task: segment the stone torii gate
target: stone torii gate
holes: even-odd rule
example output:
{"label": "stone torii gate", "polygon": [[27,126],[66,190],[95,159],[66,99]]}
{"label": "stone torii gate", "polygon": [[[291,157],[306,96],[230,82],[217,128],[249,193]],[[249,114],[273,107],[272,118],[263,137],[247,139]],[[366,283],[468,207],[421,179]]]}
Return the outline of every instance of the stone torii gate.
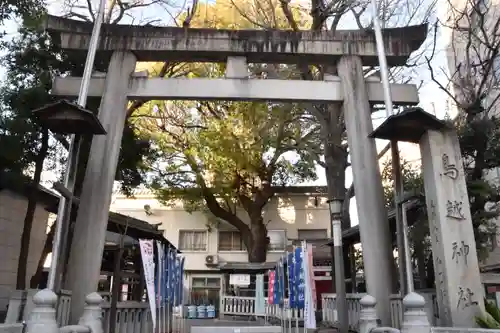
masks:
{"label": "stone torii gate", "polygon": [[[109,61],[107,77],[94,77],[90,84],[89,97],[102,97],[98,117],[108,134],[93,139],[80,205],[70,256],[68,274],[69,288],[72,292],[71,322],[75,322],[82,313],[85,295],[95,291],[97,287],[108,212],[125,119],[127,100],[171,99],[192,100],[247,100],[336,103],[343,104],[353,171],[362,244],[365,249],[364,258],[368,292],[377,299],[377,312],[384,326],[390,326],[390,295],[392,286],[391,265],[392,256],[386,212],[384,207],[383,192],[374,139],[367,137],[372,131],[371,104],[384,102],[383,88],[380,82],[364,81],[362,66],[378,65],[375,37],[373,31],[301,32],[280,31],[196,29],[103,25],[97,57]],[[227,62],[226,79],[179,79],[146,78],[134,74],[136,61],[167,61],[178,62]],[[326,75],[323,81],[278,80],[248,79],[247,63],[324,64],[337,65],[338,76]],[[411,53],[420,47],[426,36],[426,25],[402,28],[384,29],[383,34],[389,66],[404,65]],[[92,24],[51,16],[47,20],[47,29],[66,52],[84,55],[89,47]],[[402,105],[414,105],[419,102],[416,86],[392,84],[393,102]],[[54,95],[69,97],[77,96],[82,78],[60,77],[55,80],[52,91]]]}

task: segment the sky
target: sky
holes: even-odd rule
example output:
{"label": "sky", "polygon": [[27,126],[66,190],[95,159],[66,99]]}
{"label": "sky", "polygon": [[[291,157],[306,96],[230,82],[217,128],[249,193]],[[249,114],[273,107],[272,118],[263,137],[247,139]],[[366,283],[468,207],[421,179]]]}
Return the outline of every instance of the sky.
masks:
{"label": "sky", "polygon": [[[414,81],[423,83],[419,91],[421,101],[420,106],[425,110],[434,114],[439,118],[444,118],[447,108],[447,98],[446,94],[438,89],[436,84],[431,81],[429,75],[429,71],[424,67],[416,72]],[[418,145],[404,143],[400,143],[400,149],[402,158],[408,161],[413,161],[417,164],[419,164],[420,157]],[[432,64],[433,68],[439,72],[441,68],[446,68],[446,58],[442,49],[446,42],[447,36],[439,36],[437,44],[437,53],[433,60]],[[298,185],[326,185],[326,179],[324,169],[318,166],[317,171],[318,179],[313,182],[308,182]],[[3,27],[8,34],[7,38],[15,36],[17,28],[17,22],[13,21],[7,21]],[[373,126],[375,128],[381,124],[386,118],[385,111],[382,111],[372,114]],[[60,15],[62,11],[61,0],[54,0],[49,7],[50,14]],[[351,202],[350,213],[351,211],[351,220],[353,225],[358,224],[358,217],[355,198]],[[154,9],[147,9],[139,14],[143,17],[148,17],[157,15],[157,11]],[[349,167],[346,176],[346,188],[351,185],[353,176]],[[342,29],[351,28],[355,28],[354,23],[348,21],[343,23]],[[388,143],[382,140],[377,140],[376,144],[379,151]],[[57,177],[53,174],[44,173],[45,180],[52,180]],[[0,78],[4,77],[5,73],[5,69],[0,64]],[[98,0],[92,0],[93,6],[96,9]],[[388,154],[380,161],[388,159],[390,154]],[[440,10],[438,7],[438,15]],[[443,80],[443,76],[439,75]],[[5,55],[0,53],[1,56]]]}

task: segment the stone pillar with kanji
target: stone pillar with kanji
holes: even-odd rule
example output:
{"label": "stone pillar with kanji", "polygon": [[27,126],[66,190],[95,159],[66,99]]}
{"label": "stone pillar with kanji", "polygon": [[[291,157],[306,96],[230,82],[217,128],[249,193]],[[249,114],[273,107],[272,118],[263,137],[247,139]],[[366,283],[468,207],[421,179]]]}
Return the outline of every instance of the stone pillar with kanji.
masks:
{"label": "stone pillar with kanji", "polygon": [[436,285],[436,289],[441,325],[451,327],[475,327],[475,322],[474,318],[484,310],[483,297],[483,288],[481,282],[473,228],[462,158],[458,139],[455,129],[444,128],[440,130],[427,130],[420,140],[420,145],[424,178],[426,202],[431,239]]}

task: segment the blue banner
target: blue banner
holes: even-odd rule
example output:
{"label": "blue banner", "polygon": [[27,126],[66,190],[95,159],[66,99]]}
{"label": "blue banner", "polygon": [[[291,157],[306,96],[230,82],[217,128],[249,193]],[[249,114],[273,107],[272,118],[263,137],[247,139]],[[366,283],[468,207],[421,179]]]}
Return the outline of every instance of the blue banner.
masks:
{"label": "blue banner", "polygon": [[170,252],[170,262],[169,273],[171,277],[169,286],[170,292],[169,291],[170,299],[170,304],[172,305],[174,304],[176,277],[175,271],[176,267],[176,251],[172,249]]}
{"label": "blue banner", "polygon": [[164,264],[166,278],[165,283],[165,296],[167,300],[167,304],[171,304],[172,299],[171,294],[171,282],[172,278],[171,261],[171,255],[172,249],[168,248],[166,249],[165,258],[165,266]]}
{"label": "blue banner", "polygon": [[297,309],[304,309],[305,303],[305,273],[303,267],[303,256],[304,254],[301,247],[297,247],[295,250],[295,290],[295,294],[296,300],[295,304]]}
{"label": "blue banner", "polygon": [[279,268],[280,274],[279,274],[280,294],[279,293],[280,300],[280,305],[283,306],[284,306],[284,301],[286,288],[285,281],[285,273],[284,264],[285,260],[284,257],[281,257],[279,261]]}
{"label": "blue banner", "polygon": [[156,274],[155,279],[155,288],[157,300],[157,304],[161,307],[165,301],[165,278],[166,280],[164,265],[164,260],[165,258],[163,245],[158,241],[156,242],[157,252]]}
{"label": "blue banner", "polygon": [[179,303],[180,297],[180,258],[177,257],[175,260],[175,268],[174,272],[175,276],[174,287],[174,306],[177,306],[181,304]]}
{"label": "blue banner", "polygon": [[289,307],[293,309],[294,307],[295,309],[295,285],[294,272],[295,274],[294,267],[294,257],[293,253],[288,253],[287,256],[287,262],[288,284],[288,289]]}
{"label": "blue banner", "polygon": [[183,303],[184,291],[184,271],[185,257],[182,257],[180,261],[179,280],[179,305],[182,305]]}
{"label": "blue banner", "polygon": [[271,304],[279,304],[278,297],[279,297],[278,292],[279,294],[278,288],[279,290],[278,276],[278,272],[275,268],[274,273],[274,279],[273,283],[274,287],[273,294],[273,303]]}

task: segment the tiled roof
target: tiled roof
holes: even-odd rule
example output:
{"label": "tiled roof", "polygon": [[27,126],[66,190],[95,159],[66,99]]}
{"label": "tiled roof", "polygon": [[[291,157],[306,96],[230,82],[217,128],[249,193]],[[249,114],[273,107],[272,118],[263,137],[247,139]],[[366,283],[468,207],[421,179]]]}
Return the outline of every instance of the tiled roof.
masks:
{"label": "tiled roof", "polygon": [[[163,235],[163,231],[145,221],[121,214],[113,212],[109,212],[108,231],[123,233],[126,227],[128,235],[134,238],[146,238],[159,240],[171,247],[176,248]],[[0,189],[7,189],[13,192],[26,196],[30,187],[30,178],[9,172],[0,171]],[[56,213],[59,201],[59,196],[52,191],[42,186],[39,186],[39,201],[49,212]],[[78,206],[79,198],[74,198],[74,205]]]}

